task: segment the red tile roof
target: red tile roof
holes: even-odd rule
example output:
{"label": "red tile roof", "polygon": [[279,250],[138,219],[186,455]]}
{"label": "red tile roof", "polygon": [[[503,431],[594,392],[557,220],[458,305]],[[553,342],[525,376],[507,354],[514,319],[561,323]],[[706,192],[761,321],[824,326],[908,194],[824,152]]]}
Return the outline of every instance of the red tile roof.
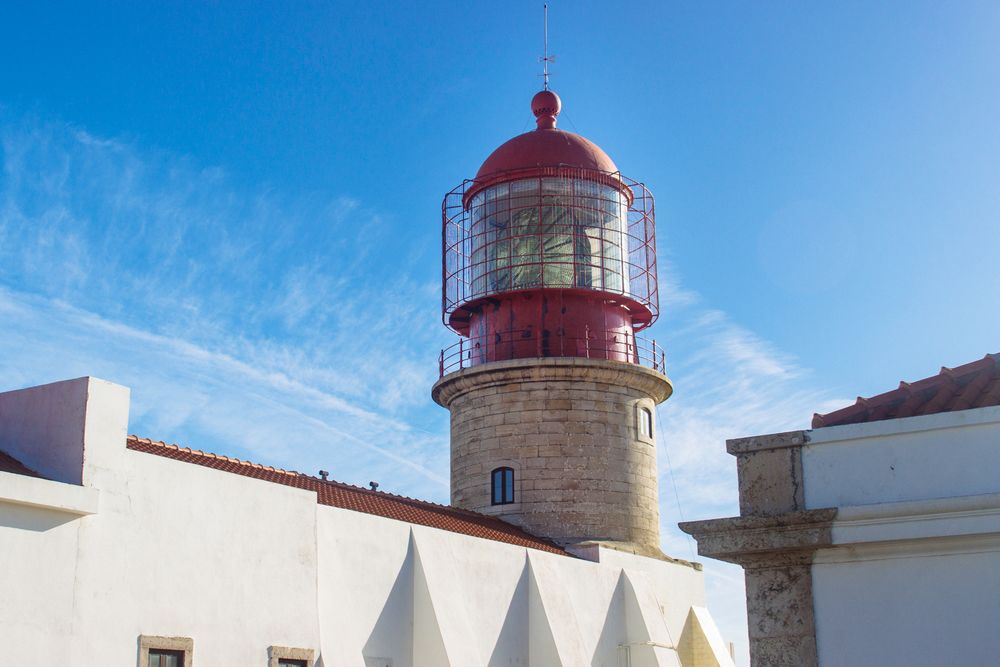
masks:
{"label": "red tile roof", "polygon": [[910,383],[902,381],[897,389],[868,398],[858,397],[855,404],[823,415],[815,414],[812,421],[812,428],[861,423],[1000,405],[1000,354],[988,354],[983,359],[953,368],[943,367],[937,375]]}
{"label": "red tile roof", "polygon": [[130,435],[126,438],[128,449],[160,456],[257,479],[316,492],[320,504],[356,511],[448,531],[564,555],[569,555],[563,549],[549,541],[532,535],[499,519],[474,512],[368,489],[228,457]]}
{"label": "red tile roof", "polygon": [[0,452],[0,472],[7,472],[36,477],[42,477],[37,472],[25,466],[19,461],[13,457],[1,451]]}

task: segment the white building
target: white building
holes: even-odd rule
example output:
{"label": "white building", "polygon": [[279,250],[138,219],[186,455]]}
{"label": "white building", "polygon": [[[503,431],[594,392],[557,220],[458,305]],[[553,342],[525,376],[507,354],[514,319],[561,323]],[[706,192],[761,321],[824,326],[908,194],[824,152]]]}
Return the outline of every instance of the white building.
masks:
{"label": "white building", "polygon": [[597,546],[576,555],[495,518],[126,435],[130,390],[101,380],[85,378],[0,394],[0,665],[278,666],[373,667],[511,665],[560,666],[730,665],[729,656],[705,606],[702,573],[696,564],[638,556]]}
{"label": "white building", "polygon": [[752,664],[837,667],[905,665],[916,667],[1000,664],[1000,636],[995,630],[1000,607],[1000,355],[988,355],[983,359],[922,380],[813,419],[814,429],[731,440],[726,447],[738,460],[741,516],[681,524],[698,542],[701,554],[741,564],[745,568]]}

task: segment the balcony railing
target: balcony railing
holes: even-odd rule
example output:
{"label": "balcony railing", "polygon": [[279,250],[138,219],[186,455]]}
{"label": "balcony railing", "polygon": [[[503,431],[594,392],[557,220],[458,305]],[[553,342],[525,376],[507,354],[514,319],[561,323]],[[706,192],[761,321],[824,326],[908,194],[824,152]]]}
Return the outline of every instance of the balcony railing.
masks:
{"label": "balcony railing", "polygon": [[536,330],[515,330],[469,338],[462,338],[456,343],[442,350],[439,359],[439,372],[441,377],[449,373],[467,368],[497,361],[531,358],[583,358],[620,361],[645,366],[659,372],[665,372],[665,352],[654,340],[624,332],[593,332],[587,329],[582,336],[572,336],[545,331],[539,336]]}

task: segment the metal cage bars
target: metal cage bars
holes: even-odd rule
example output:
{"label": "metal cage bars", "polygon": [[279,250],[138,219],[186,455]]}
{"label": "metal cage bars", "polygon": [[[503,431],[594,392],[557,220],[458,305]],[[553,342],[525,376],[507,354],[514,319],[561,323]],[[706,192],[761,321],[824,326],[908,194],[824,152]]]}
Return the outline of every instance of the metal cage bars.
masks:
{"label": "metal cage bars", "polygon": [[[544,288],[578,288],[625,296],[648,308],[654,322],[658,313],[654,203],[652,194],[642,184],[615,173],[562,167],[534,175],[511,175],[511,179],[493,178],[487,183],[468,179],[447,194],[442,204],[442,316],[446,326],[455,310],[472,301],[505,292]],[[621,205],[625,209],[624,229],[610,230],[611,235],[619,235],[619,243],[609,243],[609,229],[595,223],[602,213],[611,214],[608,204]],[[500,239],[487,218],[474,219],[474,207],[488,205],[492,208],[487,215],[506,217],[509,228]],[[507,183],[506,195],[476,204],[475,197],[489,188]],[[537,211],[531,223],[513,225],[513,216],[532,210]],[[546,243],[555,239],[574,250],[560,252],[546,251]],[[613,187],[625,201],[600,198],[601,188]],[[513,184],[537,181],[537,187],[515,191]],[[582,261],[579,256],[594,260],[596,255],[585,250],[597,243],[596,261]],[[551,222],[557,211],[565,218],[560,222]],[[498,253],[507,263],[498,265]],[[513,250],[520,243],[520,255]]]}
{"label": "metal cage bars", "polygon": [[590,359],[613,360],[642,365],[665,373],[665,351],[652,339],[622,332],[592,332],[588,326],[583,337],[567,336],[563,334],[541,335],[529,329],[511,330],[498,334],[464,338],[441,351],[439,358],[439,373],[440,377],[452,372],[490,362],[522,358],[582,357]]}

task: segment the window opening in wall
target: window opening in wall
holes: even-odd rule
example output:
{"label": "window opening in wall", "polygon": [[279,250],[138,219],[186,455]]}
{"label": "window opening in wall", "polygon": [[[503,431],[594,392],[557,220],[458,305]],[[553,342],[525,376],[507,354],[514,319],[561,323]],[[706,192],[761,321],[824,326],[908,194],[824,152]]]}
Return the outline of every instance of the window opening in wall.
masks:
{"label": "window opening in wall", "polygon": [[292,648],[288,646],[267,646],[267,661],[268,667],[313,667],[315,657],[315,653],[312,649],[306,648]]}
{"label": "window opening in wall", "polygon": [[641,408],[639,416],[641,435],[647,438],[653,438],[653,418],[651,410],[647,408]]}
{"label": "window opening in wall", "polygon": [[508,504],[514,502],[514,472],[512,468],[508,467],[500,467],[492,471],[491,482],[492,505]]}
{"label": "window opening in wall", "polygon": [[150,648],[148,656],[148,667],[185,667],[184,652],[182,651]]}
{"label": "window opening in wall", "polygon": [[296,648],[271,645],[268,649],[268,667],[312,667],[314,664],[314,651],[310,649]]}
{"label": "window opening in wall", "polygon": [[193,663],[193,640],[187,637],[139,635],[139,645],[138,658],[136,662],[137,667],[190,667]]}

